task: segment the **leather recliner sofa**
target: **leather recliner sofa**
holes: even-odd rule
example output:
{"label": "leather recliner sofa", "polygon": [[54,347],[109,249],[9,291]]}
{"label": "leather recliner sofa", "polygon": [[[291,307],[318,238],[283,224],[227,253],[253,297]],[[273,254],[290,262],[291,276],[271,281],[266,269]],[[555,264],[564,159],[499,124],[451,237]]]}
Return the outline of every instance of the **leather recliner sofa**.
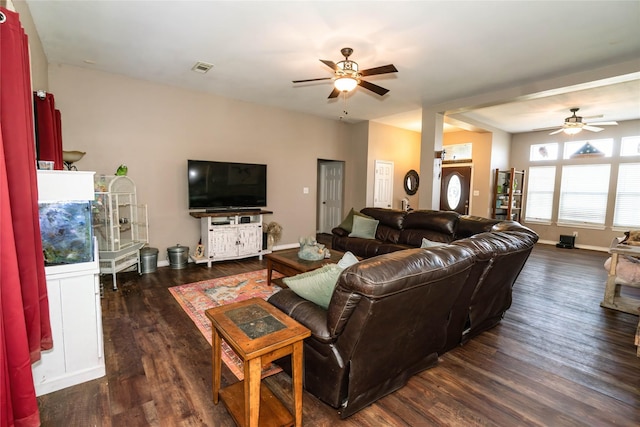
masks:
{"label": "leather recliner sofa", "polygon": [[[378,214],[380,234],[376,233],[379,246],[374,255],[344,270],[339,278],[327,310],[298,296],[291,289],[283,289],[269,298],[269,302],[310,329],[313,335],[304,341],[305,372],[304,385],[308,391],[339,410],[343,419],[403,386],[411,376],[436,364],[440,355],[499,323],[511,303],[511,289],[538,237],[533,231],[513,221],[503,222],[475,217],[464,217],[452,212],[418,211],[397,215],[403,211],[368,208],[361,212]],[[410,248],[424,237],[434,241],[447,242],[445,246],[422,248]],[[373,251],[372,242],[365,242],[366,251]],[[280,364],[290,372],[287,360],[280,360]],[[353,244],[335,248],[353,250]],[[384,236],[392,236],[388,240],[378,239]],[[361,256],[364,252],[353,252]]]}

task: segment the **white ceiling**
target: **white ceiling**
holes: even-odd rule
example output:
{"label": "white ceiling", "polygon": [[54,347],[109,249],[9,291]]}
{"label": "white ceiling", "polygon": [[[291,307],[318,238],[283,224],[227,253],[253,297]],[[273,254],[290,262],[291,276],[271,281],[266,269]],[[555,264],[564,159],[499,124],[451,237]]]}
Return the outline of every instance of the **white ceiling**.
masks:
{"label": "white ceiling", "polygon": [[[640,1],[410,1],[338,1],[92,1],[27,0],[49,62],[89,68],[211,93],[226,97],[337,119],[342,116],[349,121],[372,120],[419,131],[422,106],[446,105],[451,118],[476,121],[513,133],[561,125],[571,107],[580,107],[579,116],[601,116],[591,121],[640,119]],[[360,87],[346,97],[346,106],[343,98],[328,100],[332,82],[328,81],[293,85],[292,80],[331,77],[331,70],[318,60],[341,61],[340,49],[347,46],[355,49],[351,58],[364,69],[394,63],[399,73],[367,77],[368,81],[391,90],[383,98]],[[204,75],[190,70],[198,60],[214,64],[213,69]],[[598,77],[596,82],[586,82],[592,75]]]}

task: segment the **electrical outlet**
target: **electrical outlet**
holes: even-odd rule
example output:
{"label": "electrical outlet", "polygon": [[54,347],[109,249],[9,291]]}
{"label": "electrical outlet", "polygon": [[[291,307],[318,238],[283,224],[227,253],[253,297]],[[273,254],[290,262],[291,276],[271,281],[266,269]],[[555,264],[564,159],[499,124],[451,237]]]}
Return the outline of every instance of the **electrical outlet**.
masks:
{"label": "electrical outlet", "polygon": [[578,236],[578,232],[577,231],[573,231],[573,236],[577,238]]}

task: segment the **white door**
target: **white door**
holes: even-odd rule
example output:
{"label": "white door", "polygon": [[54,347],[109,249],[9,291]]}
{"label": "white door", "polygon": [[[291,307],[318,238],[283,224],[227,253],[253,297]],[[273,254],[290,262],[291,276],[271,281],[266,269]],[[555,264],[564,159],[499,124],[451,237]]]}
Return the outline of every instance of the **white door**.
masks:
{"label": "white door", "polygon": [[388,208],[392,208],[393,190],[393,183],[394,163],[389,161],[375,160],[374,187],[374,207]]}
{"label": "white door", "polygon": [[319,164],[318,219],[318,233],[331,233],[331,229],[339,225],[342,219],[343,201],[342,202],[343,188],[343,180],[344,166],[343,162],[335,161],[320,161]]}

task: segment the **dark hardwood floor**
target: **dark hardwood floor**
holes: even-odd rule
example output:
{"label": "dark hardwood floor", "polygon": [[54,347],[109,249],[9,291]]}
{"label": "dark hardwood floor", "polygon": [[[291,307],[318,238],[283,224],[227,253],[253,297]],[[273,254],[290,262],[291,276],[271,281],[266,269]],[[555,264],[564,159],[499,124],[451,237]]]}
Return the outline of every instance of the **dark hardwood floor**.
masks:
{"label": "dark hardwood floor", "polygon": [[[537,245],[514,287],[513,304],[500,325],[442,356],[437,366],[413,377],[406,386],[345,420],[340,420],[335,410],[304,392],[304,426],[428,426],[435,425],[468,426],[640,426],[640,363],[633,341],[639,317],[599,307],[607,274],[602,265],[608,254]],[[166,289],[171,286],[265,268],[266,262],[254,259],[217,263],[211,268],[191,264],[184,270],[175,270],[165,266],[152,274],[121,273],[118,277],[120,291],[112,292],[108,276],[103,277],[105,292],[102,302],[107,376],[102,378],[42,396],[39,400],[42,426],[234,426],[223,404],[212,404],[211,347]],[[264,380],[274,392],[291,410],[290,378],[283,372]],[[225,367],[223,374],[223,387],[236,379]]]}

